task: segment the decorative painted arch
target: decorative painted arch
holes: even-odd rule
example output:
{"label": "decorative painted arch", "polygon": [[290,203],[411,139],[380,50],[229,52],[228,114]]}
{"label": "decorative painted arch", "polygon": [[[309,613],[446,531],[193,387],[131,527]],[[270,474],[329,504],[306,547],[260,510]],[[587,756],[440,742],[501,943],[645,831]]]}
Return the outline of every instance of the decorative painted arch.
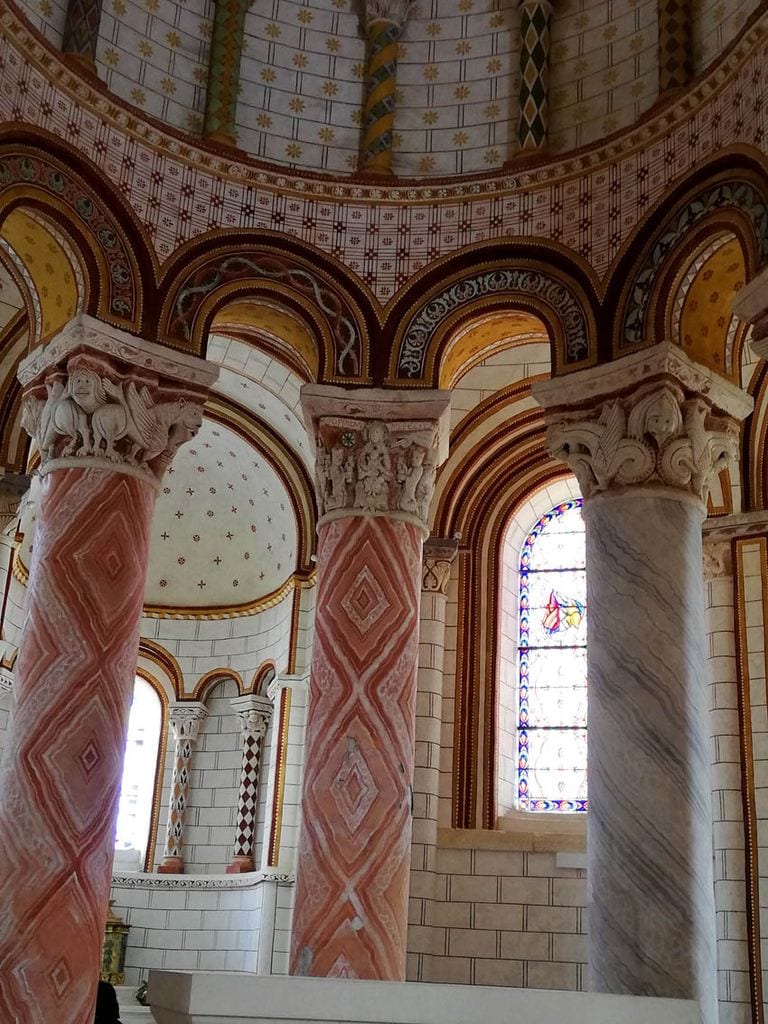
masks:
{"label": "decorative painted arch", "polygon": [[156,258],[131,210],[120,193],[113,189],[105,178],[86,164],[79,152],[42,132],[32,135],[11,127],[0,132],[0,224],[17,207],[34,210],[56,223],[72,242],[72,246],[88,273],[83,308],[106,322],[140,333],[146,296]]}
{"label": "decorative painted arch", "polygon": [[[596,290],[591,274],[575,264],[570,265],[560,248],[553,247],[553,262],[548,264],[529,246],[499,255],[499,245],[492,249],[496,258],[466,267],[466,254],[459,269],[454,269],[458,259],[452,257],[438,268],[435,264],[412,283],[407,292],[388,312],[387,323],[396,325],[388,372],[388,384],[417,383],[423,386],[437,386],[441,355],[453,332],[471,319],[505,310],[521,310],[535,314],[544,324],[551,338],[553,375],[583,368],[596,362],[597,306]],[[478,252],[474,249],[471,254],[477,260]]]}
{"label": "decorative painted arch", "polygon": [[263,696],[267,696],[267,689],[269,685],[275,677],[276,673],[276,667],[275,662],[271,660],[267,660],[260,665],[254,674],[250,689],[252,693]]}
{"label": "decorative painted arch", "polygon": [[209,670],[197,682],[191,695],[190,699],[202,702],[207,701],[211,691],[218,683],[225,681],[234,681],[240,696],[246,691],[241,675],[233,669],[226,667]]}
{"label": "decorative painted arch", "polygon": [[[613,357],[659,340],[654,333],[663,328],[656,317],[659,303],[654,301],[671,270],[684,260],[703,225],[726,221],[742,237],[747,248],[754,256],[754,270],[768,262],[768,178],[765,173],[750,173],[749,168],[725,170],[702,184],[703,172],[698,172],[695,184],[671,199],[666,199],[647,215],[643,225],[633,237],[635,246],[627,246],[610,279],[616,282],[619,296],[618,313],[614,320]],[[637,259],[628,264],[631,248],[637,248],[638,237],[649,236]]]}
{"label": "decorative painted arch", "polygon": [[[149,638],[141,638],[139,643],[138,658],[139,662],[137,672],[149,681],[156,687],[160,686],[163,690],[165,700],[172,699],[178,700],[183,698],[184,692],[184,680],[182,671],[175,657],[159,643]],[[161,678],[159,684],[156,677],[159,671]],[[151,670],[147,669],[147,663],[153,666]]]}
{"label": "decorative painted arch", "polygon": [[174,255],[163,275],[159,332],[161,339],[173,346],[204,354],[207,337],[216,313],[231,302],[252,296],[274,302],[277,298],[302,317],[316,338],[320,381],[369,383],[369,337],[376,318],[370,298],[339,264],[326,255],[290,244],[287,238],[244,231],[239,233],[207,236],[204,244],[195,242],[183,247]]}

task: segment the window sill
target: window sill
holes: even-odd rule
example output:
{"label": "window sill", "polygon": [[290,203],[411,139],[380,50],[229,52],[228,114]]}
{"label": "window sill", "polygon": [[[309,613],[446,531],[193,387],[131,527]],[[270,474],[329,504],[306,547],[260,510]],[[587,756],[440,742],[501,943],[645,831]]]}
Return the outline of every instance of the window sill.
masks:
{"label": "window sill", "polygon": [[496,830],[450,829],[438,829],[438,846],[445,848],[466,848],[496,850],[583,854],[586,850],[587,820],[584,814],[565,817],[560,814],[527,814],[523,812],[513,812],[498,817]]}

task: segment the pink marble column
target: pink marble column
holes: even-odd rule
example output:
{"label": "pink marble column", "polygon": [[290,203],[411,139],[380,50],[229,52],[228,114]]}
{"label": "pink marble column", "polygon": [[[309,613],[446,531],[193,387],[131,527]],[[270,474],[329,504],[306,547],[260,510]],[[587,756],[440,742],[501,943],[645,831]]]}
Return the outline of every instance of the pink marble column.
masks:
{"label": "pink marble column", "polygon": [[199,729],[207,714],[206,706],[198,702],[184,702],[171,707],[170,724],[175,743],[174,758],[166,835],[162,861],[157,869],[158,873],[182,873],[184,868],[183,847],[185,817],[189,796],[190,776],[192,756]]}
{"label": "pink marble column", "polygon": [[27,600],[27,621],[15,667],[14,698],[0,785],[0,1020],[19,1024],[92,1024],[107,905],[128,710],[133,688],[152,510],[159,481],[176,448],[195,433],[202,419],[202,402],[215,376],[202,361],[164,350],[81,315],[47,346],[30,354],[18,373],[25,390],[25,425],[40,447],[41,498]]}
{"label": "pink marble column", "polygon": [[437,468],[447,452],[448,396],[441,392],[399,393],[309,386],[302,390],[302,404],[316,443],[316,470],[320,518],[318,532],[318,598],[311,675],[300,845],[290,967],[292,974],[404,981],[411,832],[418,629],[423,543]]}
{"label": "pink marble column", "polygon": [[249,694],[232,700],[232,706],[240,723],[242,739],[241,775],[238,800],[238,814],[233,854],[232,859],[226,870],[230,874],[249,872],[255,870],[254,857],[254,838],[258,805],[258,788],[262,746],[274,706],[269,699],[255,694]]}

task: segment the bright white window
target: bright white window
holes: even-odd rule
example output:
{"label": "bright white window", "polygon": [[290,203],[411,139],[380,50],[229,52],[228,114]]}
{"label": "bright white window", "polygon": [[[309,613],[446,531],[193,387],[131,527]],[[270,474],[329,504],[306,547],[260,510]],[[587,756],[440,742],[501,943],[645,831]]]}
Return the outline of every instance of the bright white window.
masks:
{"label": "bright white window", "polygon": [[162,718],[161,702],[155,690],[144,680],[137,677],[130,712],[115,844],[116,851],[133,853],[138,867],[143,866],[149,837]]}

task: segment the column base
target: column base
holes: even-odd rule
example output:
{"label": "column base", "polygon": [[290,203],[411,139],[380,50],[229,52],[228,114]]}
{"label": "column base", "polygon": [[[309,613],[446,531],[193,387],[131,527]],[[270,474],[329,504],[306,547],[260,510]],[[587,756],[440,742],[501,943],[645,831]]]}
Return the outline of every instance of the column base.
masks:
{"label": "column base", "polygon": [[253,872],[255,869],[253,858],[249,856],[235,856],[226,868],[226,874],[236,874]]}
{"label": "column base", "polygon": [[184,865],[182,857],[164,857],[162,862],[156,869],[157,873],[164,874],[184,874]]}

